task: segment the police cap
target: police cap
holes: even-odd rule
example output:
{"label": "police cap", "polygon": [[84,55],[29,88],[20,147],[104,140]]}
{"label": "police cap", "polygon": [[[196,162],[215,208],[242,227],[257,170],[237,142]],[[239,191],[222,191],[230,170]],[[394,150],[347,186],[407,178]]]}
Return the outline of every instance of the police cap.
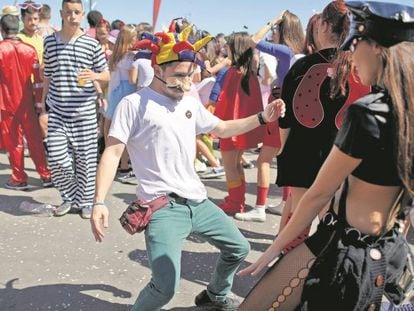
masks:
{"label": "police cap", "polygon": [[343,43],[341,48],[345,50],[349,49],[351,45],[354,41],[366,38],[373,40],[382,46],[389,47],[404,41],[414,41],[414,7],[392,3],[367,1],[349,1],[345,3],[350,12],[350,33]]}

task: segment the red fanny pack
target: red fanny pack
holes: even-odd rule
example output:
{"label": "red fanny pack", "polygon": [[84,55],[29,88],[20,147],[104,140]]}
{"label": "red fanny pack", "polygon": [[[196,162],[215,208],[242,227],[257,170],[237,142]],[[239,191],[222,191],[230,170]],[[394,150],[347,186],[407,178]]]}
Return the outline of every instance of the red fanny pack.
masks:
{"label": "red fanny pack", "polygon": [[170,196],[164,195],[152,201],[148,202],[139,201],[137,202],[132,202],[122,214],[119,220],[123,228],[131,235],[141,232],[145,229],[149,222],[153,213],[158,210],[166,206],[170,201]]}

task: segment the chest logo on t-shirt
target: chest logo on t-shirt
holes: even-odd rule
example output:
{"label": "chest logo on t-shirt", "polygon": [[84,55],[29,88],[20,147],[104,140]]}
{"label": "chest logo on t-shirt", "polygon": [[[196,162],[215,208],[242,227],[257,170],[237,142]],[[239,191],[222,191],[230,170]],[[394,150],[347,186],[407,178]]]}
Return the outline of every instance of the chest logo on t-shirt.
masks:
{"label": "chest logo on t-shirt", "polygon": [[190,110],[187,110],[186,114],[185,112],[185,116],[189,119],[191,119],[192,115],[192,112]]}

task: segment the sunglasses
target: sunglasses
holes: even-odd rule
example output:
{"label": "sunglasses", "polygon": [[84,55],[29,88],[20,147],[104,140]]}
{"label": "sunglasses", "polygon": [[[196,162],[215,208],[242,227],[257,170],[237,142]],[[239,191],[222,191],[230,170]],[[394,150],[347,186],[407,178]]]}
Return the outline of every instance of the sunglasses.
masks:
{"label": "sunglasses", "polygon": [[273,33],[279,31],[279,26],[280,28],[279,24],[276,24],[272,26],[271,29],[271,30]]}
{"label": "sunglasses", "polygon": [[32,3],[21,3],[23,4],[18,4],[18,7],[24,10],[27,10],[29,7],[35,10],[40,10],[44,7],[43,6],[42,4]]}
{"label": "sunglasses", "polygon": [[98,21],[99,24],[108,25],[109,25],[109,22],[103,18],[100,18]]}

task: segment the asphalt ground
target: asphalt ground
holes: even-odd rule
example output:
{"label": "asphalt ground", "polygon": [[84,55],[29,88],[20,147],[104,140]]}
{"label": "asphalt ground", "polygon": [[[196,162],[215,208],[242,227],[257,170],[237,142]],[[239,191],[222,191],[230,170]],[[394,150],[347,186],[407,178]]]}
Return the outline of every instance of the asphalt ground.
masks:
{"label": "asphalt ground", "polygon": [[[106,202],[110,210],[109,228],[103,243],[96,243],[91,233],[89,221],[80,218],[79,214],[70,214],[60,217],[37,216],[23,211],[19,208],[23,201],[40,204],[44,203],[59,205],[61,201],[57,190],[53,188],[44,189],[30,159],[25,158],[30,188],[26,191],[7,190],[2,186],[10,176],[9,164],[5,153],[0,153],[0,311],[66,310],[87,311],[128,310],[140,291],[150,279],[150,272],[147,259],[143,234],[129,235],[122,229],[118,221],[120,215],[130,201],[134,200],[135,186],[114,181]],[[195,236],[190,236],[184,246],[182,254],[182,268],[180,288],[173,299],[163,310],[198,310],[194,305],[194,297],[205,288],[209,281],[218,255],[217,249]],[[235,221],[240,230],[249,241],[252,249],[242,267],[254,262],[271,243],[278,229],[280,217],[268,213],[266,222],[260,223]],[[226,193],[225,177],[204,181],[210,198],[217,203],[222,201]],[[232,290],[231,296],[242,300],[258,279],[249,277],[240,278],[236,276]],[[256,181],[257,169],[246,169],[247,188],[246,203],[250,206],[255,204]],[[281,198],[281,191],[275,185],[271,185],[268,203],[278,203]],[[258,155],[252,152],[246,152],[247,158],[255,162]],[[272,165],[272,181],[276,174],[275,161]],[[414,242],[412,233],[409,241]]]}

